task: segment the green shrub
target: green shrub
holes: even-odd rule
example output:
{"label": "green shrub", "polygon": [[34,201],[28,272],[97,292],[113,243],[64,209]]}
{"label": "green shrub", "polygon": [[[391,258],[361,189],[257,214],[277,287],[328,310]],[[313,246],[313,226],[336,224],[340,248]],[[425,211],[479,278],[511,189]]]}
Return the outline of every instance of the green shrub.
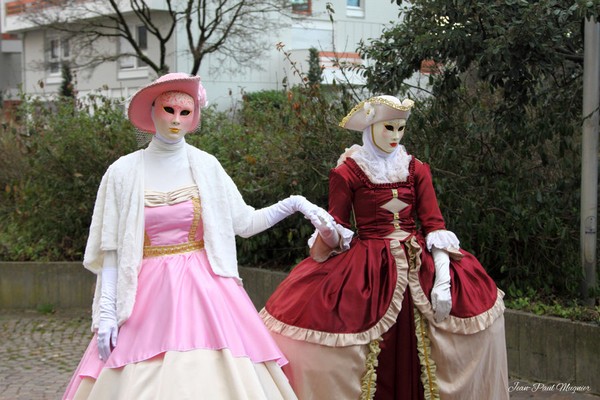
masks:
{"label": "green shrub", "polygon": [[123,116],[122,107],[116,102],[100,96],[93,95],[74,105],[72,99],[60,99],[50,104],[31,99],[24,99],[20,110],[22,114],[21,121],[28,121],[22,129],[7,128],[1,133],[0,154],[6,155],[1,166],[0,187],[4,188],[0,209],[0,258],[11,260],[81,260],[87,237],[91,214],[99,182],[109,164],[122,155],[136,148],[135,137],[130,125]]}
{"label": "green shrub", "polygon": [[501,94],[491,94],[485,86],[459,90],[453,98],[433,97],[417,105],[410,119],[406,137],[408,150],[431,165],[435,187],[447,227],[458,235],[462,247],[474,253],[509,296],[518,296],[519,292],[533,287],[541,296],[556,293],[565,296],[576,296],[581,276],[579,264],[579,226],[578,222],[580,171],[580,121],[561,114],[564,109],[562,102],[551,99],[540,109],[529,109],[511,114],[513,121],[499,120],[493,110],[502,102]]}
{"label": "green shrub", "polygon": [[[581,277],[578,258],[579,162],[580,122],[571,118],[553,118],[561,112],[562,103],[549,101],[542,109],[530,109],[513,117],[519,121],[498,121],[494,112],[501,97],[476,87],[458,101],[441,97],[418,101],[410,119],[404,141],[409,152],[431,165],[438,198],[448,228],[457,234],[464,249],[473,252],[510,298],[534,291],[542,295],[575,296]],[[105,98],[93,96],[74,107],[72,102],[56,102],[50,107],[27,98],[23,104],[21,121],[27,121],[27,132],[22,132],[4,123],[0,137],[0,258],[7,260],[80,260],[84,249],[93,205],[98,184],[108,165],[117,158],[136,149],[133,130],[124,117],[120,105]],[[321,207],[328,208],[328,174],[345,148],[361,141],[360,136],[338,127],[338,122],[348,111],[349,98],[331,89],[327,91],[318,87],[247,94],[237,120],[211,108],[203,111],[201,133],[188,136],[188,142],[215,155],[237,184],[247,203],[257,208],[270,205],[292,194],[300,194]],[[252,238],[237,240],[240,263],[287,270],[307,255],[306,241],[313,231],[312,225],[299,214],[281,222],[273,228]]]}
{"label": "green shrub", "polygon": [[[236,183],[247,203],[257,208],[270,205],[293,194],[303,195],[309,200],[326,209],[328,205],[328,174],[342,152],[359,138],[336,126],[346,111],[334,93],[323,93],[317,88],[296,88],[290,91],[265,91],[245,95],[239,123],[228,121],[220,113],[205,113],[201,134],[189,137],[188,141],[216,156]],[[307,240],[315,229],[308,221],[298,214],[281,222],[274,228],[249,239],[238,239],[239,260],[243,264],[266,265],[272,268],[287,269],[307,255]]]}

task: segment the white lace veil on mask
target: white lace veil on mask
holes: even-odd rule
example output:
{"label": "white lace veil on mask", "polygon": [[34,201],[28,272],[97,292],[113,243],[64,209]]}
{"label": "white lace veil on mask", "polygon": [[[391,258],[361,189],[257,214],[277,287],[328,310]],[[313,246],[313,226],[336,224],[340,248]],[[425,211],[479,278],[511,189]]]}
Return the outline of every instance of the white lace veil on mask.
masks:
{"label": "white lace veil on mask", "polygon": [[409,164],[412,157],[408,155],[404,146],[400,144],[390,153],[382,152],[373,142],[371,132],[371,125],[364,129],[362,134],[363,144],[351,156],[361,168],[368,176],[371,181],[378,184],[400,182],[406,181],[409,174]]}
{"label": "white lace veil on mask", "polygon": [[408,155],[404,146],[399,144],[392,152],[387,153],[379,149],[373,141],[372,132],[372,127],[374,123],[397,119],[408,119],[414,102],[410,99],[400,100],[392,96],[385,95],[371,98],[360,103],[344,118],[340,124],[344,128],[356,131],[362,131],[362,146],[354,145],[340,158],[340,163],[346,157],[351,157],[367,175],[372,182],[378,184],[400,182],[406,181],[409,175],[409,165],[412,157]]}

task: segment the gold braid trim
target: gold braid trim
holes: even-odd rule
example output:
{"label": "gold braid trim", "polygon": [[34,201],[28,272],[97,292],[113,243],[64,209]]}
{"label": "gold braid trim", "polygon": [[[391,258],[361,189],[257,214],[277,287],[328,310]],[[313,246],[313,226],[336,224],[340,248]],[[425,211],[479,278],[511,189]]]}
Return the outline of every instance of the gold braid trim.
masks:
{"label": "gold braid trim", "polygon": [[378,356],[381,351],[379,344],[381,337],[370,342],[368,346],[369,348],[369,352],[366,358],[366,371],[361,380],[361,391],[360,400],[373,400],[376,389],[376,378],[377,380],[376,368],[378,364]]}
{"label": "gold braid trim", "polygon": [[193,197],[191,200],[193,205],[193,209],[194,215],[192,224],[190,228],[188,238],[189,242],[196,241],[196,235],[198,227],[200,222],[201,210],[201,205],[199,197]]}
{"label": "gold braid trim", "polygon": [[204,240],[196,240],[198,241],[189,242],[178,244],[173,245],[151,246],[144,246],[143,253],[143,258],[157,257],[170,255],[181,254],[185,253],[204,249]]}
{"label": "gold braid trim", "polygon": [[367,102],[374,104],[382,104],[394,109],[401,111],[407,111],[411,110],[412,106],[405,106],[391,101],[384,98],[377,97],[373,97],[362,101],[358,104],[354,106],[352,110],[345,116],[339,124],[340,127],[344,127],[350,118],[356,113],[362,109]]}
{"label": "gold braid trim", "polygon": [[415,331],[417,338],[417,347],[422,371],[421,375],[421,379],[424,389],[424,396],[426,400],[440,400],[436,376],[436,366],[434,361],[430,358],[431,350],[431,344],[427,333],[426,320],[421,315],[416,306],[414,309]]}
{"label": "gold braid trim", "polygon": [[202,209],[200,199],[197,197],[192,197],[191,201],[193,205],[193,220],[188,235],[188,242],[171,245],[161,245],[153,246],[147,233],[144,234],[144,240],[143,257],[145,258],[179,254],[204,249],[204,241],[201,239],[196,241],[196,235],[200,222]]}

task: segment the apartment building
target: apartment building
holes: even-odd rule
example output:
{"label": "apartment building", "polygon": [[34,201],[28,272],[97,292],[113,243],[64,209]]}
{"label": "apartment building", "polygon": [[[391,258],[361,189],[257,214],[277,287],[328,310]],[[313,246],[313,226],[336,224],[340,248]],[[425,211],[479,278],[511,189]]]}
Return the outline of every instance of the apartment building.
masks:
{"label": "apartment building", "polygon": [[[19,89],[22,81],[21,64],[22,42],[17,34],[3,33],[0,36],[0,108],[4,114],[4,121],[8,120],[14,106],[18,105]],[[1,30],[1,20],[0,22],[0,32]]]}
{"label": "apartment building", "polygon": [[[355,51],[360,41],[379,37],[384,27],[398,21],[398,5],[387,0],[292,0],[288,12],[273,17],[281,18],[281,27],[276,31],[264,33],[269,47],[256,60],[258,68],[237,68],[235,60],[222,58],[215,54],[207,55],[199,71],[207,90],[210,102],[223,110],[236,105],[242,93],[268,89],[278,89],[298,83],[299,79],[293,69],[308,71],[308,51],[312,46],[319,51],[324,83],[330,83],[334,79],[360,84],[362,79],[351,71],[340,72],[340,64],[362,63]],[[0,25],[3,33],[23,44],[20,55],[21,79],[24,92],[41,96],[51,96],[59,90],[62,81],[61,66],[76,57],[80,57],[73,42],[77,37],[67,37],[40,24],[32,23],[27,17],[28,10],[47,2],[50,11],[65,13],[69,11],[56,6],[57,1],[39,0],[2,0]],[[126,98],[146,83],[156,78],[156,73],[136,57],[123,57],[91,66],[75,69],[77,94],[81,96],[97,90],[110,97]],[[179,27],[166,45],[166,63],[171,71],[190,72],[193,61],[187,46],[186,30]],[[131,30],[149,58],[157,58],[159,54],[156,40],[127,8],[128,2],[124,2],[123,9]],[[95,50],[107,54],[118,55],[128,52],[128,43],[123,40],[103,37],[94,42]],[[152,11],[152,20],[159,25],[162,18],[166,27],[170,16],[163,0],[145,0]],[[76,15],[78,23],[85,23],[86,15]],[[105,2],[86,0],[101,7]],[[288,51],[289,57],[283,55]]]}

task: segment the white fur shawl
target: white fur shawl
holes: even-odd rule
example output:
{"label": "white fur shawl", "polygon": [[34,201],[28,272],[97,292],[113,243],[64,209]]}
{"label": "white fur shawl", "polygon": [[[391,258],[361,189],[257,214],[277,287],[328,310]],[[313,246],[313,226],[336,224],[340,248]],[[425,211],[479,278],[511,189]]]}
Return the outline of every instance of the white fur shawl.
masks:
{"label": "white fur shawl", "polygon": [[[99,313],[98,303],[101,291],[101,271],[105,251],[116,250],[118,255],[117,308],[117,317],[119,326],[128,319],[133,309],[137,287],[137,278],[143,255],[144,203],[144,181],[143,149],[122,157],[110,166],[102,179],[98,192],[83,263],[86,268],[98,275],[93,305],[92,329],[97,329]],[[241,283],[238,271],[235,242],[235,234],[248,237],[248,227],[253,225],[254,208],[246,204],[236,186],[215,157],[190,145],[186,145],[193,176],[198,188],[203,207],[204,240],[206,252],[212,268],[216,275],[235,278]]]}

